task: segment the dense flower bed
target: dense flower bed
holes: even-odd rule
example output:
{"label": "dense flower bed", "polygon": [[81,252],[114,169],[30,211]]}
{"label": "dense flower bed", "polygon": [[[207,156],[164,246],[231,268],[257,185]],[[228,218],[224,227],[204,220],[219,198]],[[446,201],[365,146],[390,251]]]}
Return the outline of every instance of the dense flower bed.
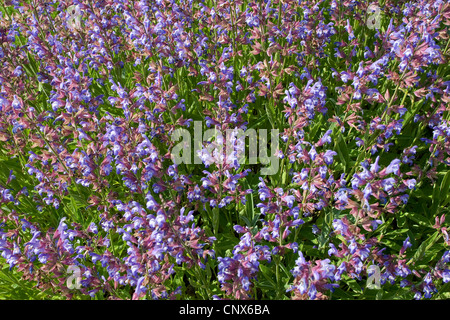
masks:
{"label": "dense flower bed", "polygon": [[[450,84],[449,49],[450,1],[398,1],[276,0],[252,1],[99,0],[27,1],[5,0],[0,8],[0,297],[4,299],[392,299],[450,298],[448,217],[450,197]],[[238,139],[238,133],[257,133],[258,152],[252,153],[252,139]]]}

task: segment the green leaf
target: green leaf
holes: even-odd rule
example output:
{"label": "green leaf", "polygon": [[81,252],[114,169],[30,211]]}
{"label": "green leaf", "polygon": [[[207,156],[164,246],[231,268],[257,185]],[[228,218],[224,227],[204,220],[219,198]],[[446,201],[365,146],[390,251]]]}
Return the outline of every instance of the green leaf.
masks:
{"label": "green leaf", "polygon": [[343,300],[354,300],[354,296],[346,292],[340,288],[336,288],[333,293],[333,297],[335,297],[339,298]]}
{"label": "green leaf", "polygon": [[405,233],[406,233],[410,230],[408,229],[399,229],[392,231],[385,234],[386,236],[390,236],[399,235]]}
{"label": "green leaf", "polygon": [[348,149],[344,139],[340,131],[339,130],[338,138],[335,142],[335,146],[340,160],[344,165],[345,168],[347,168],[350,162]]}
{"label": "green leaf", "polygon": [[212,219],[214,234],[217,234],[219,231],[220,213],[220,209],[218,207],[214,207],[212,211],[213,216]]}
{"label": "green leaf", "polygon": [[440,234],[439,230],[438,232],[437,230],[433,235],[423,242],[422,243],[417,249],[415,253],[410,262],[416,262],[423,258],[424,255],[426,251],[430,249],[437,240]]}
{"label": "green leaf", "polygon": [[273,106],[270,102],[266,102],[268,103],[265,103],[266,112],[270,123],[272,127],[272,129],[277,128],[279,127],[276,122],[276,115],[275,110]]}
{"label": "green leaf", "polygon": [[317,249],[312,247],[314,246],[310,245],[304,245],[302,249],[304,253],[308,256],[315,258],[321,258],[322,256],[321,252]]}
{"label": "green leaf", "polygon": [[323,115],[321,114],[319,114],[315,121],[316,122],[309,134],[309,137],[311,141],[315,140],[315,137],[320,128],[323,127],[322,121],[323,117]]}
{"label": "green leaf", "polygon": [[381,300],[383,299],[384,291],[382,290],[378,290],[378,291],[375,297],[376,300]]}
{"label": "green leaf", "polygon": [[[253,195],[251,192],[250,194],[246,194],[246,200],[245,211],[246,215],[242,217],[246,219],[243,221],[245,221],[248,227],[252,228],[257,224],[253,224],[257,221],[254,221],[255,213],[255,208],[253,199]],[[246,178],[243,182],[243,184],[245,189],[250,189],[250,186]]]}
{"label": "green leaf", "polygon": [[214,249],[216,252],[218,256],[223,256],[223,254],[226,250],[231,249],[239,242],[239,239],[235,237],[232,233],[220,233],[216,235],[217,240],[214,243]]}
{"label": "green leaf", "polygon": [[435,217],[437,212],[441,197],[440,198],[441,189],[440,191],[440,186],[436,183],[433,190],[432,199],[432,204],[430,209],[429,210],[429,216],[431,217]]}
{"label": "green leaf", "polygon": [[356,280],[351,279],[346,282],[351,289],[357,293],[362,293],[363,291],[361,287]]}
{"label": "green leaf", "polygon": [[407,218],[408,218],[414,221],[420,225],[418,226],[431,227],[432,227],[432,224],[429,219],[419,213],[407,212],[409,213],[406,213]]}
{"label": "green leaf", "polygon": [[254,122],[252,121],[251,125],[247,128],[249,129],[255,129],[260,128],[262,124],[268,120],[268,116],[266,113],[265,115],[260,117],[255,121]]}
{"label": "green leaf", "polygon": [[189,277],[189,282],[192,287],[196,288],[200,288],[201,286],[201,284],[196,281],[191,277]]}
{"label": "green leaf", "polygon": [[269,281],[263,281],[265,280],[256,282],[256,286],[262,289],[275,290],[275,288],[273,284]]}
{"label": "green leaf", "polygon": [[442,181],[440,188],[440,199],[442,199],[440,205],[441,208],[445,206],[448,202],[448,201],[450,194],[449,195],[450,187],[450,171],[447,171],[447,172]]}
{"label": "green leaf", "polygon": [[439,296],[439,299],[444,299],[449,300],[450,298],[450,292],[439,292],[436,298],[436,300]]}
{"label": "green leaf", "polygon": [[259,267],[260,271],[261,269],[261,274],[265,277],[270,284],[270,289],[276,290],[277,288],[277,286],[275,282],[272,278],[274,274],[272,270],[268,267],[266,265],[260,264]]}

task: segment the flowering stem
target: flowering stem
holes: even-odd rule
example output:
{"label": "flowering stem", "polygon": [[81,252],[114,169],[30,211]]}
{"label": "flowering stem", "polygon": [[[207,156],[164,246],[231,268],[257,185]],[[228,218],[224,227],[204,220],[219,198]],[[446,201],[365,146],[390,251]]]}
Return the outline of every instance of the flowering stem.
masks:
{"label": "flowering stem", "polygon": [[[366,149],[364,152],[360,153],[356,161],[356,165],[353,168],[351,172],[348,176],[350,178],[352,177],[358,167],[357,163],[360,163],[363,159],[367,157],[367,153],[371,146],[381,134],[381,132],[378,133],[373,135],[371,139],[367,145]],[[407,69],[406,67],[402,74],[391,98],[381,117],[381,121],[382,123],[384,119],[387,114],[387,110],[389,110],[394,100],[401,83],[406,73]],[[407,93],[405,93],[404,100]]]}

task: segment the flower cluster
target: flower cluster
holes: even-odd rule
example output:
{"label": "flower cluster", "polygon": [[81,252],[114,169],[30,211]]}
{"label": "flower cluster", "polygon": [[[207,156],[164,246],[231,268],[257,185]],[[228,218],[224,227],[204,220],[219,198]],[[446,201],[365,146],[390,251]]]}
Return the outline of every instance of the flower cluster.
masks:
{"label": "flower cluster", "polygon": [[[2,271],[40,297],[115,299],[255,299],[406,298],[449,298],[445,285],[450,279],[448,221],[450,198],[450,113],[449,48],[450,3],[440,0],[366,2],[325,0],[203,1],[62,0],[58,1],[6,1],[0,5],[0,248]],[[379,282],[378,294],[368,283],[374,276]],[[174,162],[177,149],[186,161]],[[273,172],[263,171],[270,163],[277,169]],[[175,138],[182,129],[183,143]],[[260,135],[253,141],[250,132]]]}

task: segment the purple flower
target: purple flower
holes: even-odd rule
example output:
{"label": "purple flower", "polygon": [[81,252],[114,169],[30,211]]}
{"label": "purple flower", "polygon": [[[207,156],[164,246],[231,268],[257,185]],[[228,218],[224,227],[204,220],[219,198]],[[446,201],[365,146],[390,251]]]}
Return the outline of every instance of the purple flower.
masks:
{"label": "purple flower", "polygon": [[370,183],[367,183],[367,184],[364,189],[363,191],[364,197],[365,199],[369,199],[369,198],[372,193],[372,187]]}
{"label": "purple flower", "polygon": [[399,159],[395,159],[393,160],[392,160],[388,167],[387,167],[385,172],[386,174],[393,173],[398,176],[399,174],[400,176],[400,166],[401,162]]}
{"label": "purple flower", "polygon": [[449,263],[450,261],[450,251],[448,250],[446,251],[445,251],[441,259],[443,263]]}
{"label": "purple flower", "polygon": [[336,152],[331,150],[327,150],[324,155],[324,160],[327,165],[331,165],[333,161],[333,157],[337,155],[337,153]]}
{"label": "purple flower", "polygon": [[332,224],[333,227],[336,233],[337,231],[340,234],[346,233],[347,229],[347,227],[343,222],[343,221],[339,219],[335,219]]}
{"label": "purple flower", "polygon": [[380,168],[378,164],[379,160],[379,156],[378,155],[374,163],[372,164],[371,164],[370,168],[370,172],[373,173],[377,173],[379,171],[379,167]]}
{"label": "purple flower", "polygon": [[138,297],[142,295],[143,294],[145,294],[146,290],[146,289],[142,284],[145,279],[145,277],[140,277],[137,282],[136,289],[134,294]]}
{"label": "purple flower", "polygon": [[382,180],[381,184],[384,190],[384,191],[388,192],[392,191],[393,188],[397,181],[393,178],[389,178]]}
{"label": "purple flower", "polygon": [[416,180],[414,179],[409,179],[404,181],[408,188],[410,189],[414,189],[416,184]]}
{"label": "purple flower", "polygon": [[450,271],[449,269],[445,269],[442,274],[443,282],[446,283],[450,281]]}
{"label": "purple flower", "polygon": [[373,220],[371,221],[371,225],[374,231],[375,230],[376,230],[379,225],[383,223],[383,222],[384,221],[380,220],[376,219],[378,220]]}
{"label": "purple flower", "polygon": [[314,146],[312,146],[308,154],[309,154],[309,155],[311,159],[312,160],[314,161],[317,154],[316,149],[315,150]]}

